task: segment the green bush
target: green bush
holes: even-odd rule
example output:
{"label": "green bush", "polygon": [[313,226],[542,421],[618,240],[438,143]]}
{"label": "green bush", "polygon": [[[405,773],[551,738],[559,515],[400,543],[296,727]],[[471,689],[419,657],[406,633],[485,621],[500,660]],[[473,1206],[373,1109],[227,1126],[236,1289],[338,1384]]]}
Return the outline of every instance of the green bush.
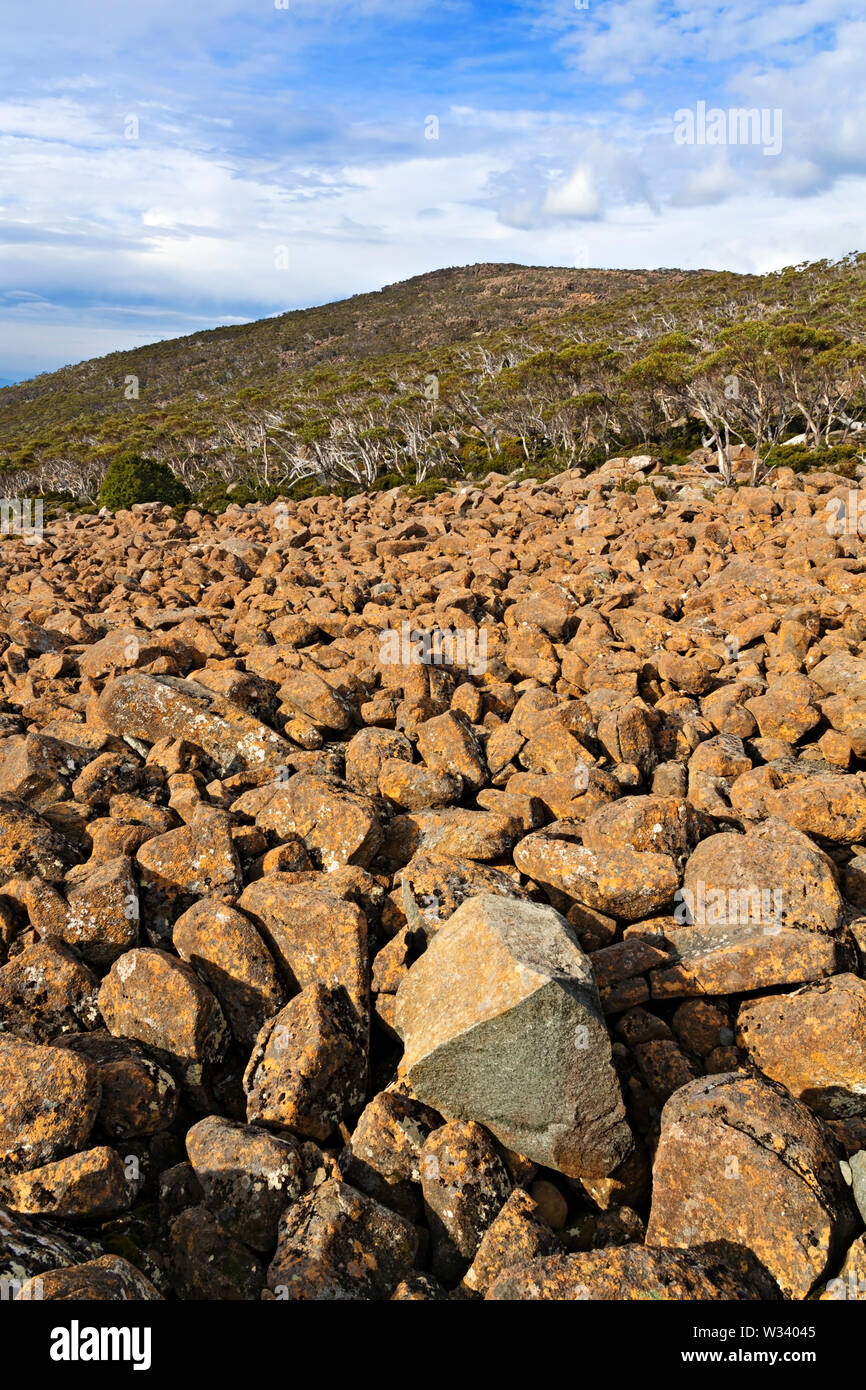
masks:
{"label": "green bush", "polygon": [[405,484],[406,480],[397,473],[387,472],[380,474],[369,490],[374,493],[387,491]]}
{"label": "green bush", "polygon": [[117,456],[108,467],[99,492],[99,505],[113,511],[128,509],[134,504],[150,502],[159,502],[174,506],[190,501],[190,492],[165,463],[130,452],[126,452]]}
{"label": "green bush", "polygon": [[764,457],[763,462],[766,467],[789,467],[796,473],[808,473],[814,471],[835,471],[846,477],[853,477],[856,464],[857,445],[835,445],[813,449],[803,443],[795,445],[781,446],[769,451]]}
{"label": "green bush", "polygon": [[421,483],[408,487],[407,492],[410,497],[428,500],[450,489],[448,482],[441,478],[429,477]]}

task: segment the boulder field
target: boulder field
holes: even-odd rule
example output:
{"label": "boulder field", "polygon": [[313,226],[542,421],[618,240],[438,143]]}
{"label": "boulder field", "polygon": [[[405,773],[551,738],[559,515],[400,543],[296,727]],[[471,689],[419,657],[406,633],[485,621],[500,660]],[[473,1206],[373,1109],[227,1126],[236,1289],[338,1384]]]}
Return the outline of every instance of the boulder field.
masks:
{"label": "boulder field", "polygon": [[832,523],[853,485],[835,474],[777,470],[766,485],[720,488],[688,470],[647,481],[641,460],[621,460],[587,479],[572,471],[542,482],[501,477],[424,499],[405,490],[181,514],[153,503],[115,514],[68,516],[0,545],[0,1280],[5,1298],[205,1300],[784,1300],[866,1297],[866,564],[862,538]]}

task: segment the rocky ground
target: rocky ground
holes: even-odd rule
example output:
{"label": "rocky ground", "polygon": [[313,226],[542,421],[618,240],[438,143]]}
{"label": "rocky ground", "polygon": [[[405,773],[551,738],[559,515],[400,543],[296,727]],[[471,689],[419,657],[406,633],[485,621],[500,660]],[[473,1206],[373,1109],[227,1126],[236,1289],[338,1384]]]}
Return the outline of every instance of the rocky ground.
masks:
{"label": "rocky ground", "polygon": [[661,479],[647,460],[613,462],[590,480],[569,472],[542,484],[501,479],[422,501],[399,492],[174,517],[158,506],[52,522],[39,543],[6,538],[0,556],[0,1276],[18,1299],[785,1299],[866,1297],[866,564],[857,530],[827,523],[854,485],[834,476],[777,471],[768,486],[706,489],[698,467]]}

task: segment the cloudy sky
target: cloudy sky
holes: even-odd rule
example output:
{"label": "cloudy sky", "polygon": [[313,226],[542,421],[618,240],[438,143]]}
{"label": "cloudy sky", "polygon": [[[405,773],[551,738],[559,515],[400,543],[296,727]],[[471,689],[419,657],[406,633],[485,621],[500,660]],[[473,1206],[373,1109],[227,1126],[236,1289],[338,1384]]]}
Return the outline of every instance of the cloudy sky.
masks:
{"label": "cloudy sky", "polygon": [[[568,265],[720,267],[756,271],[866,248],[866,11],[861,0],[739,0],[682,4],[667,0],[147,0],[130,5],[118,0],[0,0],[0,379],[14,380],[113,350],[339,298],[443,266],[489,261]],[[764,111],[765,135],[748,144],[724,114],[734,107]]]}

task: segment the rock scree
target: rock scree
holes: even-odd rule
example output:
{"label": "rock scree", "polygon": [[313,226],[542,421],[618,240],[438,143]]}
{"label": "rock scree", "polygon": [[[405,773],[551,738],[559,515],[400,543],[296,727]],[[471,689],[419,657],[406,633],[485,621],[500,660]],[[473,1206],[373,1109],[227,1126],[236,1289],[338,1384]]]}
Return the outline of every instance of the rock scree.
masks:
{"label": "rock scree", "polygon": [[149,504],[113,514],[60,516],[37,537],[0,545],[0,1284],[14,1297],[66,1300],[800,1300],[866,1296],[866,564],[859,538],[827,529],[828,509],[851,485],[835,474],[775,469],[763,487],[709,485],[696,460],[659,472],[650,458],[540,480],[498,474],[427,497],[406,490],[231,507],[219,516]]}

